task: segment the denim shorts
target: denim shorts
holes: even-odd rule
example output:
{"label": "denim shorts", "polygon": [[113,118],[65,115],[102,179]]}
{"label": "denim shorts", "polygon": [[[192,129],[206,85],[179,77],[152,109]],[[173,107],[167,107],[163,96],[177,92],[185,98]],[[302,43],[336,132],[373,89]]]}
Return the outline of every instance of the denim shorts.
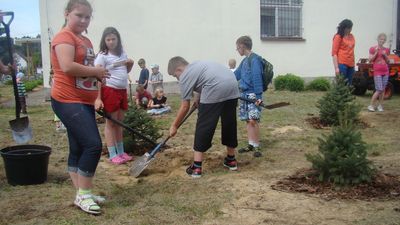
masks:
{"label": "denim shorts", "polygon": [[69,145],[68,168],[68,172],[74,172],[86,177],[93,177],[101,155],[102,143],[95,118],[94,106],[80,103],[62,103],[52,98],[51,101],[52,107],[55,113],[66,127],[68,136]]}

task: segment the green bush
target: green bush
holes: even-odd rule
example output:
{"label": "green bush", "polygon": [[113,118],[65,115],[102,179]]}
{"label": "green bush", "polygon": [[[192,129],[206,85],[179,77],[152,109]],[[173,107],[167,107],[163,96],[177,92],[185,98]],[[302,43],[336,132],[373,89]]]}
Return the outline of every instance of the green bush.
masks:
{"label": "green bush", "polygon": [[43,84],[43,80],[41,79],[37,80],[27,81],[23,82],[25,83],[25,88],[27,92],[31,91],[35,88]]}
{"label": "green bush", "polygon": [[[127,111],[125,115],[124,123],[135,130],[144,135],[157,142],[157,139],[161,137],[160,129],[158,125],[155,121],[145,110],[130,106]],[[135,135],[124,129],[124,148],[127,152],[131,152],[136,155],[141,155],[151,149],[156,147],[142,139],[140,136]]]}
{"label": "green bush", "polygon": [[291,74],[287,74],[285,75],[281,75],[277,76],[274,80],[274,86],[276,90],[280,90],[299,91],[303,91],[304,89],[304,80],[301,78],[295,75]]}
{"label": "green bush", "polygon": [[341,113],[342,120],[341,118],[340,126],[333,129],[332,134],[318,138],[319,144],[319,153],[313,154],[306,154],[307,160],[311,162],[313,167],[317,172],[319,181],[323,181],[332,182],[338,185],[348,185],[366,182],[370,182],[375,170],[371,162],[367,158],[367,149],[366,144],[362,139],[361,133],[352,125],[352,121]]}
{"label": "green bush", "polygon": [[8,85],[13,85],[13,83],[12,79],[10,80],[8,80],[3,84]]}
{"label": "green bush", "polygon": [[342,111],[343,113],[345,109],[348,108],[347,115],[349,119],[355,123],[358,119],[359,112],[361,111],[361,106],[355,102],[355,97],[351,94],[352,90],[345,82],[343,78],[339,77],[333,84],[333,88],[332,88],[317,102],[317,106],[319,109],[319,116],[322,123],[326,125],[339,125],[339,116]]}
{"label": "green bush", "polygon": [[329,81],[327,79],[323,78],[316,78],[308,84],[306,88],[307,90],[318,91],[327,91],[329,90],[331,86]]}

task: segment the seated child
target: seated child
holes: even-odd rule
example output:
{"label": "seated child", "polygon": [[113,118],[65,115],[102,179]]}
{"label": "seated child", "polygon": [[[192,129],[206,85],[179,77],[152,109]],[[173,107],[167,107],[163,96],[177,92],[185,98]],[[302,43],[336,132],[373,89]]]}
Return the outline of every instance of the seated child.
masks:
{"label": "seated child", "polygon": [[169,112],[171,111],[171,107],[166,104],[167,99],[168,98],[164,96],[164,92],[162,88],[156,88],[155,93],[155,97],[150,101],[149,106],[150,110],[147,111],[148,114],[154,115],[158,115]]}
{"label": "seated child", "polygon": [[25,85],[23,81],[22,80],[24,76],[24,72],[23,74],[21,71],[19,71],[16,76],[17,86],[18,93],[21,110],[21,111],[23,114],[27,114],[27,110],[26,97],[27,96],[26,91]]}
{"label": "seated child", "polygon": [[135,101],[138,108],[142,108],[147,109],[149,102],[152,98],[151,94],[146,90],[145,90],[143,85],[138,85],[136,89]]}

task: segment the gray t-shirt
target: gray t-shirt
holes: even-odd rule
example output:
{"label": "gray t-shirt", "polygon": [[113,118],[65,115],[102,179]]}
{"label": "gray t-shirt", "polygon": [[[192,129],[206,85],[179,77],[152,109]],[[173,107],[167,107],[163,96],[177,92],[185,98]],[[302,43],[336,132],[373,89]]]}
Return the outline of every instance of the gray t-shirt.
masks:
{"label": "gray t-shirt", "polygon": [[200,103],[205,103],[205,104],[222,102],[230,99],[234,99],[239,97],[239,92],[237,82],[235,76],[231,70],[220,64],[214,62],[208,61],[195,61],[187,66],[183,73],[181,75],[179,81],[181,92],[181,96],[183,100],[191,100],[193,91],[200,93]]}

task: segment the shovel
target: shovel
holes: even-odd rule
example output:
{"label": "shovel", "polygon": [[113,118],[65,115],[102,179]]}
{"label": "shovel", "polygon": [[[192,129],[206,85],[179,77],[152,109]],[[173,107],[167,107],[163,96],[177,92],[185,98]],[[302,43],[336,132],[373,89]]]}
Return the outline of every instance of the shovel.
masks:
{"label": "shovel", "polygon": [[[29,121],[28,117],[20,117],[21,106],[19,99],[17,83],[16,78],[16,73],[15,69],[12,69],[12,77],[14,92],[16,107],[16,119],[9,121],[10,126],[12,131],[13,138],[17,144],[24,144],[28,142],[28,141],[32,139],[32,130],[29,125]],[[1,22],[5,29],[6,34],[7,38],[8,49],[10,60],[10,64],[14,66],[14,62],[12,50],[12,45],[10,35],[10,25],[14,17],[14,12],[0,12],[1,16],[10,16],[10,20],[6,23],[3,19]]]}
{"label": "shovel", "polygon": [[[161,149],[171,137],[172,136],[169,136],[157,145],[154,149],[147,152],[143,155],[135,160],[132,164],[131,168],[129,170],[130,175],[135,176],[133,177],[138,177],[142,172],[150,163],[150,162],[154,160],[154,157]],[[178,126],[178,129],[187,119],[197,108],[198,107],[194,104],[193,104],[190,110],[185,116]]]}
{"label": "shovel", "polygon": [[[281,107],[290,105],[290,103],[288,102],[280,102],[272,104],[268,105],[263,105],[265,104],[261,103],[258,105],[266,109],[270,109],[270,110],[272,109]],[[246,101],[252,103],[256,103],[256,100],[246,98],[242,97],[239,97],[240,100]]]}

